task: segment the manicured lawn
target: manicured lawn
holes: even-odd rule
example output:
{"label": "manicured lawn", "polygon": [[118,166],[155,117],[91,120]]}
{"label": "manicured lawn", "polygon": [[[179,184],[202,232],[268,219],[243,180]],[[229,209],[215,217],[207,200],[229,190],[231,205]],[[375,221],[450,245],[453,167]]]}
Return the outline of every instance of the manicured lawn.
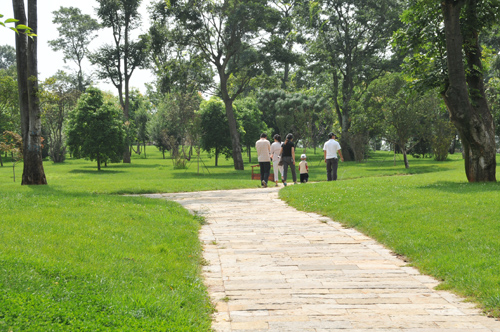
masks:
{"label": "manicured lawn", "polygon": [[[349,175],[371,172],[375,175],[392,167],[381,161],[382,152],[376,158],[363,165],[349,163],[339,164],[339,174],[346,174],[342,181],[292,186],[280,191],[280,197],[296,208],[326,215],[348,227],[353,227],[383,243],[400,255],[406,256],[410,263],[424,273],[434,276],[443,281],[441,288],[451,290],[480,303],[485,310],[498,317],[500,313],[500,183],[467,184],[460,155],[450,156],[452,160],[441,163],[423,160],[413,160],[409,163],[416,173],[425,172],[406,176],[373,177],[346,179]],[[497,176],[500,180],[500,171]]]}
{"label": "manicured lawn", "polygon": [[[188,213],[177,204],[161,200],[124,196],[120,194],[211,190],[258,187],[260,182],[250,180],[250,166],[257,162],[249,163],[246,157],[245,171],[234,171],[231,160],[219,159],[221,166],[214,168],[214,161],[204,154],[199,173],[195,159],[187,169],[174,169],[170,159],[165,159],[151,146],[146,160],[143,156],[134,156],[131,164],[112,164],[98,173],[94,162],[71,159],[62,164],[44,163],[49,186],[24,186],[12,182],[12,164],[7,160],[0,173],[0,331],[72,331],[76,330],[171,331],[210,331],[212,307],[200,276],[202,263],[201,247],[197,237],[201,219]],[[280,195],[296,207],[322,213],[375,237],[409,259],[421,270],[445,280],[444,285],[468,296],[474,296],[496,314],[500,304],[500,277],[498,253],[500,246],[499,200],[497,184],[466,184],[463,172],[463,163],[456,154],[450,162],[438,163],[428,159],[410,159],[411,170],[405,170],[400,157],[394,166],[392,153],[378,152],[365,163],[341,163],[339,170],[340,181],[333,183],[322,182],[287,187]],[[322,181],[327,177],[319,148],[317,155],[307,150],[311,181]],[[16,178],[20,182],[22,163],[16,167]]]}
{"label": "manicured lawn", "polygon": [[87,161],[70,159],[63,164],[44,163],[49,186],[21,186],[22,163],[16,167],[17,183],[13,183],[11,163],[6,162],[0,171],[0,331],[97,331],[101,330],[126,331],[210,331],[212,307],[200,275],[200,269],[203,263],[198,233],[202,219],[191,215],[178,204],[161,200],[124,196],[115,194],[238,188],[258,185],[256,181],[250,181],[249,171],[243,172],[232,171],[229,162],[222,159],[223,166],[215,168],[212,160],[204,159],[208,169],[203,168],[198,176],[195,163],[187,170],[173,170],[171,159],[165,160],[151,148],[149,159],[137,157],[129,165],[113,164],[97,173],[95,164]]}

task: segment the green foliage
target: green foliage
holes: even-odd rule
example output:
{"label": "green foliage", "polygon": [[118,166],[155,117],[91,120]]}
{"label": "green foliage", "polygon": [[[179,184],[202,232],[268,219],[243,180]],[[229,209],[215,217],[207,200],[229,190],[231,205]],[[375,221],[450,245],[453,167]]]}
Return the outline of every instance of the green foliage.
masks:
{"label": "green foliage", "polygon": [[500,77],[496,77],[489,80],[486,88],[486,92],[493,117],[494,118],[495,132],[497,136],[500,136]]}
{"label": "green foliage", "polygon": [[58,11],[54,11],[53,23],[59,25],[58,30],[60,38],[48,41],[49,46],[55,51],[63,50],[64,56],[64,61],[70,60],[76,63],[79,68],[78,73],[78,87],[81,92],[85,91],[87,85],[84,81],[84,75],[82,69],[82,62],[88,51],[88,46],[92,40],[98,36],[96,32],[100,27],[98,22],[89,15],[82,14],[80,8],[70,7],[61,7]]}
{"label": "green foliage", "polygon": [[40,87],[39,95],[42,120],[42,125],[47,134],[44,142],[49,148],[49,154],[53,162],[62,162],[65,160],[66,148],[64,140],[64,129],[69,111],[74,107],[81,93],[78,87],[78,83],[74,81],[72,76],[62,71],[58,71],[55,75],[46,80]]}
{"label": "green foliage", "polygon": [[324,138],[326,134],[331,128],[331,124],[333,120],[331,111],[326,99],[319,95],[305,92],[287,92],[283,90],[276,89],[260,91],[257,97],[259,108],[263,113],[263,118],[267,125],[272,128],[283,137],[288,133],[293,133],[295,141],[301,140],[304,146],[316,146]]}
{"label": "green foliage", "polygon": [[15,48],[9,45],[0,45],[0,70],[6,70],[10,68],[16,64],[16,52]]}
{"label": "green foliage", "polygon": [[[103,26],[111,29],[114,41],[113,45],[105,44],[89,55],[90,62],[98,67],[96,73],[99,78],[111,81],[113,85],[117,88],[124,114],[125,120],[129,120],[129,83],[134,70],[144,66],[148,48],[149,39],[145,36],[140,36],[134,39],[131,34],[133,30],[139,27],[141,21],[138,9],[142,0],[97,0],[99,6],[97,9],[97,14]],[[130,130],[127,136],[127,142],[129,142]]]}
{"label": "green foliage", "polygon": [[368,92],[364,103],[371,114],[370,118],[376,120],[375,122],[385,140],[397,145],[401,150],[405,158],[406,167],[410,167],[406,160],[406,153],[410,151],[416,143],[412,142],[412,138],[417,138],[417,142],[421,138],[425,136],[425,131],[430,125],[427,115],[437,107],[439,110],[439,105],[414,91],[408,90],[407,83],[402,74],[394,73],[388,73],[383,77],[372,82],[368,89]]}
{"label": "green foliage", "polygon": [[290,75],[292,68],[299,65],[304,65],[304,59],[302,54],[297,52],[298,46],[304,44],[305,40],[303,36],[304,32],[301,22],[299,12],[302,2],[293,0],[272,0],[270,3],[271,10],[269,14],[269,22],[266,29],[271,33],[262,52],[269,55],[269,61],[278,75],[281,82],[281,88],[286,90],[289,87]]}
{"label": "green foliage", "polygon": [[17,79],[17,75],[13,74],[13,77],[9,74],[8,70],[0,69],[0,134],[6,131],[11,131],[20,133],[20,122],[19,101]]}
{"label": "green foliage", "polygon": [[455,127],[450,121],[449,114],[442,100],[438,95],[436,90],[432,90],[422,96],[424,102],[423,107],[426,107],[428,114],[428,130],[431,132],[427,135],[431,143],[433,156],[436,161],[444,161],[447,159],[450,148],[451,142],[455,139],[457,131]]}
{"label": "green foliage", "polygon": [[249,149],[255,146],[255,141],[259,138],[261,133],[270,131],[262,119],[262,112],[258,109],[256,101],[254,98],[247,97],[247,98],[236,100],[234,104],[237,121],[240,127],[241,139],[242,145],[247,147]]}
{"label": "green foliage", "polygon": [[162,152],[163,158],[165,158],[165,153],[170,147],[167,130],[168,122],[168,114],[166,108],[158,107],[158,110],[152,115],[151,119],[148,123],[147,128],[150,138],[155,146]]}
{"label": "green foliage", "polygon": [[161,94],[177,92],[188,93],[195,93],[199,91],[205,91],[212,86],[215,73],[211,67],[207,65],[200,51],[189,43],[185,43],[180,35],[182,31],[176,30],[165,24],[162,18],[162,14],[165,8],[152,8],[152,18],[155,20],[149,30],[149,53],[150,65],[155,72],[157,78],[156,87],[157,92]]}
{"label": "green foliage", "polygon": [[405,61],[403,67],[406,74],[413,78],[412,84],[419,90],[425,90],[434,88],[438,88],[443,92],[448,76],[446,60],[446,45],[445,36],[441,6],[439,2],[419,1],[412,0],[401,16],[401,20],[405,25],[394,33],[394,45],[401,54],[405,56]]}
{"label": "green foliage", "polygon": [[[10,27],[8,28],[12,30],[18,34],[21,32],[32,38],[38,36],[32,32],[32,28],[22,24],[16,24],[15,27]],[[0,20],[0,25],[7,28],[7,24],[14,23],[18,22],[20,20],[10,18],[5,20]],[[0,14],[0,19],[1,19],[5,16],[2,14]]]}
{"label": "green foliage", "polygon": [[67,143],[70,151],[73,155],[82,157],[97,161],[98,170],[100,170],[100,164],[108,161],[115,162],[119,162],[123,154],[124,138],[124,132],[119,109],[114,104],[109,101],[105,101],[102,92],[96,88],[90,87],[79,99],[76,108],[71,112],[67,132]]}
{"label": "green foliage", "polygon": [[218,165],[219,154],[224,154],[227,158],[231,158],[232,148],[228,122],[225,111],[225,105],[218,97],[212,97],[210,100],[202,102],[200,106],[201,142],[200,147],[207,152],[212,152],[215,156],[215,165]]}

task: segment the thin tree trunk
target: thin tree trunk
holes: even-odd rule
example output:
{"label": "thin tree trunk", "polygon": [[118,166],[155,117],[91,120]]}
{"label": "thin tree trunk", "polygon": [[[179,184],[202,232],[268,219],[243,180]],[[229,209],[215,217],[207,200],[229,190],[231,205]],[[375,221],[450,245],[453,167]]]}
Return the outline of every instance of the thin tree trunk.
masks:
{"label": "thin tree trunk", "polygon": [[[496,181],[496,159],[494,125],[485,97],[482,73],[481,56],[481,51],[479,47],[477,31],[473,30],[474,22],[477,18],[477,3],[473,0],[447,0],[442,3],[446,40],[449,84],[443,95],[446,104],[452,121],[459,131],[464,149],[465,163],[465,172],[469,182]],[[462,7],[467,3],[467,18],[472,24],[465,29],[467,34],[464,40],[461,32],[460,17]],[[464,41],[466,45],[465,52],[467,58],[468,74],[466,75],[463,59],[463,50]],[[475,92],[469,94],[469,89]]]}
{"label": "thin tree trunk", "polygon": [[405,168],[408,169],[410,168],[408,160],[407,153],[405,149],[401,149],[404,151],[402,151],[404,160]]}
{"label": "thin tree trunk", "polygon": [[229,96],[227,89],[227,78],[225,73],[223,69],[219,69],[219,76],[221,81],[220,83],[223,101],[224,101],[230,132],[232,145],[232,153],[234,165],[235,170],[244,170],[244,165],[241,150],[240,139],[238,131],[231,98]]}

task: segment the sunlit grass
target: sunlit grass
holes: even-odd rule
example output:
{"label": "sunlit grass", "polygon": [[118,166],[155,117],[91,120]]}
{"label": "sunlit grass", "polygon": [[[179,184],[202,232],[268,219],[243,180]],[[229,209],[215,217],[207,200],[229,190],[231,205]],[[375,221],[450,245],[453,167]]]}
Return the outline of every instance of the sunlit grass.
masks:
{"label": "sunlit grass", "polygon": [[[407,257],[410,263],[424,273],[432,275],[443,281],[441,288],[450,289],[464,296],[479,302],[487,311],[496,316],[500,316],[500,204],[500,183],[484,183],[470,184],[466,182],[462,159],[425,166],[425,168],[437,168],[435,172],[402,176],[361,178],[334,182],[311,184],[290,187],[280,192],[280,196],[290,204],[298,209],[320,213],[340,222],[349,227],[353,227],[385,244],[397,253]],[[418,163],[413,162],[413,168],[419,168]],[[376,170],[376,162],[369,166]],[[346,164],[340,164],[339,172],[343,168]],[[356,168],[362,165],[349,165]]]}
{"label": "sunlit grass", "polygon": [[[4,159],[6,167],[0,167],[0,262],[0,330],[14,331],[77,330],[209,331],[212,307],[200,276],[202,258],[197,233],[202,221],[172,202],[121,195],[128,194],[230,189],[259,187],[259,181],[250,180],[251,165],[256,164],[254,151],[252,163],[244,155],[245,171],[234,171],[231,160],[219,159],[220,166],[214,167],[214,160],[203,154],[199,169],[195,158],[186,169],[174,169],[172,159],[163,159],[159,152],[150,146],[147,157],[134,155],[131,164],[112,164],[98,172],[94,162],[69,158],[64,164],[44,163],[48,186],[20,186],[22,163],[16,167],[17,182],[13,183],[11,162]],[[338,176],[342,181],[327,184],[322,152],[319,148],[317,154],[307,151],[311,181],[316,183],[288,187],[280,194],[297,207],[323,213],[365,232],[407,256],[415,266],[444,280],[446,285],[468,296],[478,296],[488,309],[499,307],[498,276],[498,208],[494,205],[498,200],[498,184],[466,185],[462,161],[459,155],[452,156],[450,161],[438,163],[430,159],[410,159],[411,168],[406,170],[399,155],[395,164],[391,152],[376,152],[364,163],[340,163]]]}

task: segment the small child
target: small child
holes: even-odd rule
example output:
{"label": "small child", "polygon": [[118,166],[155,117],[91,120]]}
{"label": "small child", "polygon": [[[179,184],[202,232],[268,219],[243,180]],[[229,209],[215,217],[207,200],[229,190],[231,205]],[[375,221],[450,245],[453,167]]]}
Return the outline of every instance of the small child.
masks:
{"label": "small child", "polygon": [[301,156],[301,162],[299,163],[300,181],[301,183],[305,183],[308,182],[308,165],[306,160],[306,156],[307,155],[303,154]]}

